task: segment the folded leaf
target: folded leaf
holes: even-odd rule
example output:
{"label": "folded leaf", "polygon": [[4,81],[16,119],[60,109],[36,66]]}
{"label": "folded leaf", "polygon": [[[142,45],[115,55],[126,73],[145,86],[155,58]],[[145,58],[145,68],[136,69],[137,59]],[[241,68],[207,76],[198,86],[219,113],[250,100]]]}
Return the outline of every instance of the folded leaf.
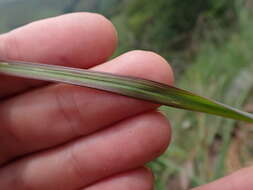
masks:
{"label": "folded leaf", "polygon": [[66,83],[98,89],[107,91],[127,96],[152,102],[160,104],[193,111],[203,112],[220,116],[253,123],[253,115],[239,110],[207,98],[205,98],[187,91],[160,83],[135,77],[131,77],[112,74],[81,69],[59,66],[34,63],[29,63],[17,61],[0,61],[0,73],[15,76],[41,80]]}

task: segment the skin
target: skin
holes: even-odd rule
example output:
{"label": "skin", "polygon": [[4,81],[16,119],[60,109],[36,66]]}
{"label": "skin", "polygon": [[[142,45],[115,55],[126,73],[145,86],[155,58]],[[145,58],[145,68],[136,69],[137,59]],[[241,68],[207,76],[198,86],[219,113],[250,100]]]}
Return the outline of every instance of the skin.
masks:
{"label": "skin", "polygon": [[[92,89],[62,84],[53,84],[1,75],[0,89],[0,189],[33,190],[55,189],[64,190],[115,190],[153,190],[153,177],[151,171],[144,167],[145,163],[149,162],[164,152],[169,144],[171,135],[169,122],[162,115],[156,111],[157,105],[146,102]],[[115,50],[117,42],[117,34],[112,24],[101,15],[88,13],[75,13],[35,22],[0,36],[0,58],[7,59],[13,59],[83,68],[145,78],[167,84],[173,84],[173,73],[168,63],[161,57],[155,53],[143,51],[131,51],[109,61],[108,60]],[[253,168],[247,168],[217,181],[194,190],[214,190],[222,188],[224,190],[250,190],[253,185],[252,178]]]}
{"label": "skin", "polygon": [[[73,190],[79,189],[94,190],[101,189],[138,190],[142,189],[149,190],[153,188],[153,178],[151,172],[143,166],[158,156],[167,148],[170,140],[170,129],[168,121],[159,113],[155,109],[159,106],[150,103],[92,89],[62,84],[51,84],[38,81],[21,79],[2,75],[0,85],[0,98],[0,185],[1,189],[35,190]],[[171,68],[164,59],[152,52],[138,51],[129,52],[109,61],[108,60],[115,50],[117,42],[117,34],[111,23],[101,15],[86,13],[76,13],[36,22],[0,36],[0,51],[1,58],[22,60],[84,68],[146,78],[172,85],[173,78]]]}

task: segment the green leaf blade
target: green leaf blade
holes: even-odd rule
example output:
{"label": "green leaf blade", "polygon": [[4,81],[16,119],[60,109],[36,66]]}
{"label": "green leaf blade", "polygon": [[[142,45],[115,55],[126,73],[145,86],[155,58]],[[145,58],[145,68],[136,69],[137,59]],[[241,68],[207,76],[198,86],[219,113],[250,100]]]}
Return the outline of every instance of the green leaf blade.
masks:
{"label": "green leaf blade", "polygon": [[156,82],[143,79],[112,74],[92,71],[88,70],[71,68],[67,67],[34,63],[30,63],[15,61],[0,61],[0,73],[15,76],[48,81],[60,82],[104,90],[135,98],[153,102],[158,104],[170,106],[178,108],[207,113],[243,121],[253,123],[253,115],[228,106],[181,89]]}

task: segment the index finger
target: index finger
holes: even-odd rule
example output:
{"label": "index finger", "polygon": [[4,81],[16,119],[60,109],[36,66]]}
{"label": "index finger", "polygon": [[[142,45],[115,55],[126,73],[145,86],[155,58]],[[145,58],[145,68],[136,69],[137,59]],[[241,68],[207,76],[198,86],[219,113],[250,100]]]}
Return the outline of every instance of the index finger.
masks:
{"label": "index finger", "polygon": [[[74,13],[38,21],[27,25],[6,34],[0,35],[0,59],[6,59],[21,60],[35,62],[40,62],[48,64],[52,64],[83,68],[88,68],[99,64],[107,60],[113,53],[116,47],[117,39],[116,31],[111,23],[104,17],[100,15],[92,13]],[[44,84],[43,82],[39,81],[23,79],[6,76],[1,76],[0,87],[0,98],[8,96],[28,90],[29,88]]]}

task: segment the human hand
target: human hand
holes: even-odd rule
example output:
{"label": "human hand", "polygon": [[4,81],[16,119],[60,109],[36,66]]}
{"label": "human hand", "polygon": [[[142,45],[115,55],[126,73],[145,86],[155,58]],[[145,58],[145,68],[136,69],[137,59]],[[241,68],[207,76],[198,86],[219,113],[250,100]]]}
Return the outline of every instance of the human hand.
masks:
{"label": "human hand", "polygon": [[[40,190],[74,190],[78,189],[93,190],[147,190],[152,189],[152,176],[149,170],[144,168],[144,164],[159,156],[167,147],[170,137],[170,130],[168,122],[161,114],[155,111],[158,105],[93,89],[86,88],[63,84],[54,84],[37,81],[11,77],[2,75],[0,83],[0,184],[1,190],[29,190],[33,189]],[[164,59],[154,53],[142,51],[132,51],[110,61],[106,61],[115,50],[117,41],[116,33],[111,23],[103,17],[96,14],[86,13],[75,13],[33,23],[6,34],[0,35],[0,58],[5,59],[21,60],[76,67],[140,77],[166,83],[171,85],[173,79],[171,69]]]}
{"label": "human hand", "polygon": [[193,190],[252,190],[253,188],[253,167],[248,167],[250,168],[245,168],[238,171],[232,174],[206,185],[192,189]]}

